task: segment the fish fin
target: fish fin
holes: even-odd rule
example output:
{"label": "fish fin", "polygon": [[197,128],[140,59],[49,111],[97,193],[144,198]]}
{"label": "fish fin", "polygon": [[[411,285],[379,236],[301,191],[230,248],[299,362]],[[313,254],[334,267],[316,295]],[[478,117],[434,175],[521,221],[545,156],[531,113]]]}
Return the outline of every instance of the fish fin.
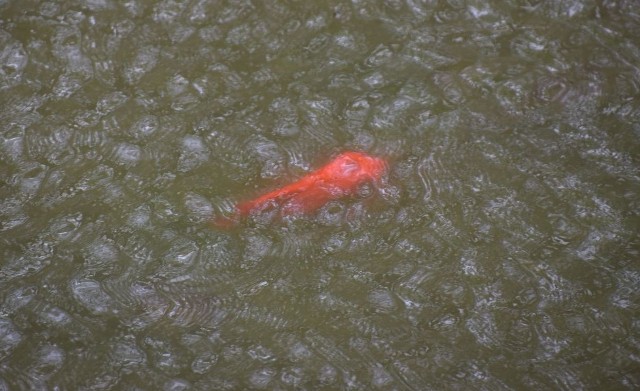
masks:
{"label": "fish fin", "polygon": [[310,188],[302,192],[294,194],[283,204],[282,211],[283,215],[301,214],[313,212],[321,207],[332,198],[330,192],[323,188],[316,187],[314,188]]}

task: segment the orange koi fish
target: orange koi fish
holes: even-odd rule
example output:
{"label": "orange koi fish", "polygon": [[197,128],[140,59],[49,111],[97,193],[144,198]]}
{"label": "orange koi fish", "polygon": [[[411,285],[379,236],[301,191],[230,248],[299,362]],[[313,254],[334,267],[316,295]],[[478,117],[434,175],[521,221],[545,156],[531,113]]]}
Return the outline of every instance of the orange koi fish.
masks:
{"label": "orange koi fish", "polygon": [[255,199],[238,204],[235,215],[231,218],[223,217],[215,220],[214,225],[220,227],[229,227],[254,212],[260,211],[271,205],[279,206],[282,215],[305,214],[315,211],[324,205],[329,201],[355,194],[361,184],[371,181],[378,182],[386,171],[387,165],[384,160],[358,152],[346,152],[341,154],[329,163],[305,176],[298,181],[263,195]]}

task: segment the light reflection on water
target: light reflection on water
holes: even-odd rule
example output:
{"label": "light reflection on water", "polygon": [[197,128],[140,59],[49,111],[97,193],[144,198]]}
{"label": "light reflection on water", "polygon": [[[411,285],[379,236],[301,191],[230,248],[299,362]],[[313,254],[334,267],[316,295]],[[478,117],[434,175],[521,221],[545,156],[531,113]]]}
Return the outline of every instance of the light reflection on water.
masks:
{"label": "light reflection on water", "polygon": [[[636,389],[638,287],[638,135],[638,21],[633,2],[597,3],[570,1],[521,4],[464,1],[315,4],[196,1],[33,1],[0,4],[0,251],[0,389],[68,388],[249,389]],[[313,215],[278,220],[266,212],[227,230],[210,227],[212,216],[233,214],[234,204],[295,180],[347,149],[385,157],[391,168],[382,189],[365,188],[357,198],[333,201]]]}

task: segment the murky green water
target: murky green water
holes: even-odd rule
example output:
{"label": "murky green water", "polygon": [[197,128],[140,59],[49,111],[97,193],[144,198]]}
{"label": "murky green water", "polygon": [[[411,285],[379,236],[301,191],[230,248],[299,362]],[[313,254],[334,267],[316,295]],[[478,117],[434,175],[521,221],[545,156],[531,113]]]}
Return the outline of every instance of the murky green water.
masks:
{"label": "murky green water", "polygon": [[[0,0],[0,389],[222,390],[249,389],[445,390],[638,389],[640,385],[640,218],[640,11],[635,1],[354,1],[350,2],[170,0],[89,1]],[[260,215],[229,231],[209,227],[212,216],[232,212],[234,203],[295,180],[345,150],[360,150],[390,160],[389,185],[369,197],[334,201],[316,214],[277,222]]]}

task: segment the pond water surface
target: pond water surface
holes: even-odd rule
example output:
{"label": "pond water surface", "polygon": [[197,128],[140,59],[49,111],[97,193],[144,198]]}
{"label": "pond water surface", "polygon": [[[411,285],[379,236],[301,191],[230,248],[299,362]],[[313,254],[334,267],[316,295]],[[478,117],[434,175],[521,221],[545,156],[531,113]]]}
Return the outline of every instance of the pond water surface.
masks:
{"label": "pond water surface", "polygon": [[[238,389],[451,390],[640,389],[640,42],[640,10],[636,1],[556,1],[393,0],[385,1],[47,0],[0,0],[0,390],[233,390]],[[227,230],[211,226],[213,217],[233,213],[235,203],[292,182],[349,149],[385,158],[390,165],[384,187],[366,187],[356,196],[332,201],[311,215],[280,219],[260,213]]]}

